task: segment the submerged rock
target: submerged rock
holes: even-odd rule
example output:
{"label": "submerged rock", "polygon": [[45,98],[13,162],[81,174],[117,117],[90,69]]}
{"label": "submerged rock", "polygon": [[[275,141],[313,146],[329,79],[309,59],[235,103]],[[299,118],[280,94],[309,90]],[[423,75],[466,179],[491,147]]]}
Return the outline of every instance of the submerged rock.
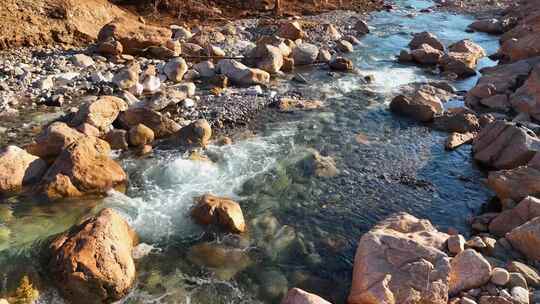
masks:
{"label": "submerged rock", "polygon": [[277,104],[278,109],[283,112],[287,112],[295,110],[311,110],[318,109],[323,107],[323,103],[318,100],[305,100],[289,98],[281,98]]}
{"label": "submerged rock", "polygon": [[210,243],[203,243],[192,246],[189,250],[187,257],[191,262],[197,265],[209,268],[220,280],[230,280],[238,273],[249,267],[253,262],[248,255],[246,250],[230,247],[222,244]]}
{"label": "submerged rock", "polygon": [[95,216],[73,227],[53,240],[49,247],[50,255],[49,268],[55,284],[64,296],[75,303],[89,304],[110,303],[120,299],[128,293],[135,281],[135,267],[131,253],[137,242],[137,237],[135,233],[123,219],[112,209],[104,209]]}
{"label": "submerged rock", "polygon": [[406,213],[399,213],[380,222],[361,237],[355,257],[352,286],[348,299],[348,303],[353,304],[376,303],[419,303],[446,304],[448,301],[450,265],[449,258],[443,251],[448,235],[437,231],[428,220],[420,220]]}
{"label": "submerged rock", "polygon": [[234,233],[243,233],[246,229],[243,214],[239,204],[232,200],[222,197],[218,197],[208,194],[206,194],[198,199],[197,203],[194,207],[191,212],[192,217],[199,223],[205,225],[216,224]]}
{"label": "submerged rock", "polygon": [[0,194],[10,192],[18,191],[24,186],[30,185],[39,181],[47,169],[47,163],[38,157],[31,154],[16,146],[8,146],[0,151]]}
{"label": "submerged rock", "polygon": [[335,161],[332,157],[328,156],[322,156],[318,151],[312,150],[301,163],[305,171],[306,170],[308,174],[313,175],[319,177],[336,177],[341,172],[337,169]]}

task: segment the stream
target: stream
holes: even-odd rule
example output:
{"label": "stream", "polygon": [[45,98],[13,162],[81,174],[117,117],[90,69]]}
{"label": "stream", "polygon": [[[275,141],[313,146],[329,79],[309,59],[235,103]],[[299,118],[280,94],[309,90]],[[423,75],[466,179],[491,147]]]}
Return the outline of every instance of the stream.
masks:
{"label": "stream", "polygon": [[[280,93],[293,91],[305,97],[323,100],[325,107],[314,111],[284,113],[268,110],[258,117],[254,134],[227,146],[210,146],[206,153],[214,162],[193,161],[176,150],[157,149],[150,158],[120,160],[131,181],[126,194],[111,192],[104,200],[74,199],[47,205],[29,198],[15,197],[0,205],[0,294],[15,287],[24,272],[35,278],[42,272],[36,250],[47,237],[63,231],[87,215],[108,206],[120,211],[138,233],[142,243],[148,244],[149,254],[137,261],[138,278],[135,289],[120,303],[277,303],[289,288],[298,287],[317,294],[334,303],[344,303],[349,289],[356,246],[359,239],[373,224],[394,212],[403,211],[431,220],[441,231],[452,227],[467,235],[467,221],[492,195],[481,182],[485,175],[471,163],[470,145],[450,152],[444,150],[444,141],[447,135],[390,113],[387,106],[403,84],[441,79],[428,69],[396,63],[395,56],[410,42],[412,33],[428,31],[436,34],[445,45],[468,37],[479,44],[490,54],[498,49],[497,37],[464,31],[474,18],[445,12],[420,13],[412,19],[408,14],[433,5],[429,1],[398,0],[399,10],[373,13],[368,21],[373,28],[349,56],[363,75],[337,73],[329,76],[328,70],[316,67],[296,70],[309,80],[309,85],[283,81],[276,90]],[[231,197],[241,204],[248,226],[248,234],[239,236],[207,229],[194,224],[188,214],[194,198],[208,192],[221,196]],[[301,164],[311,148],[334,159],[340,172],[339,176],[328,178],[311,176]],[[42,279],[40,303],[64,303],[55,291]],[[459,91],[471,88],[478,78],[473,77],[453,83]],[[484,57],[477,69],[496,63]],[[361,79],[368,74],[374,75],[374,81],[368,84]],[[450,101],[446,106],[461,106],[461,101]]]}

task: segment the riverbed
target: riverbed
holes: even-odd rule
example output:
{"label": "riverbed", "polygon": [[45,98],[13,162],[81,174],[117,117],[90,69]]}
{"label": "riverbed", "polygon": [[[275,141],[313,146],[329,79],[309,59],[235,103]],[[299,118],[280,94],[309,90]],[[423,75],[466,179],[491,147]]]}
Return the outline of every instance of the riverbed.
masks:
{"label": "riverbed", "polygon": [[[148,244],[149,253],[137,261],[138,279],[135,289],[121,303],[278,303],[289,287],[299,287],[318,294],[334,303],[344,303],[349,287],[357,241],[374,223],[394,212],[403,211],[428,219],[442,230],[454,228],[467,235],[467,220],[493,195],[481,184],[485,174],[473,165],[469,145],[450,152],[443,150],[446,134],[390,113],[387,106],[401,86],[412,82],[441,80],[435,72],[425,68],[396,63],[395,56],[410,42],[412,33],[428,31],[436,34],[445,45],[467,38],[481,45],[489,55],[498,49],[497,37],[464,31],[474,18],[447,12],[418,13],[420,9],[430,7],[433,3],[425,1],[398,1],[399,8],[390,12],[374,12],[368,21],[372,29],[349,56],[361,74],[331,73],[324,68],[313,67],[296,70],[309,81],[305,85],[282,80],[275,90],[323,101],[325,107],[312,111],[282,113],[269,108],[259,116],[249,135],[238,135],[233,144],[226,146],[210,145],[205,153],[213,162],[193,161],[173,147],[157,148],[150,157],[119,159],[129,176],[130,184],[126,193],[112,192],[104,199],[87,198],[48,204],[26,197],[15,197],[0,206],[0,270],[0,292],[19,283],[12,279],[25,272],[36,278],[43,273],[37,253],[41,242],[49,236],[63,231],[85,216],[109,206],[121,212],[137,232],[142,243]],[[239,236],[206,229],[193,223],[188,214],[194,198],[206,193],[233,198],[241,204],[248,226],[248,233]],[[314,149],[334,159],[340,173],[335,177],[316,177],[309,173],[302,161]],[[42,291],[39,303],[63,303],[45,279],[38,285]],[[473,86],[477,78],[472,78],[452,83],[459,91]],[[484,57],[477,68],[494,65],[493,61]],[[364,75],[374,75],[374,82],[364,82]],[[447,107],[462,105],[461,100],[452,100]]]}

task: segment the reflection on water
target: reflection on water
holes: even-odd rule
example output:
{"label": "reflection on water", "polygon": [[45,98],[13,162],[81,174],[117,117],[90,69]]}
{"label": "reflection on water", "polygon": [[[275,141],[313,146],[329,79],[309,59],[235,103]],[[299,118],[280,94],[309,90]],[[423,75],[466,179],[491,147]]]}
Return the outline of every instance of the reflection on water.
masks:
{"label": "reflection on water", "polygon": [[[343,303],[348,289],[357,239],[376,221],[396,211],[405,211],[430,219],[442,228],[454,227],[466,231],[465,219],[490,196],[479,181],[483,175],[470,164],[470,148],[466,147],[454,152],[445,152],[443,146],[445,135],[391,114],[386,110],[389,100],[401,85],[416,81],[438,79],[433,74],[417,67],[397,64],[393,58],[411,39],[411,33],[427,30],[434,32],[447,44],[465,38],[471,38],[491,53],[497,49],[497,39],[481,34],[463,32],[472,19],[446,13],[419,14],[414,18],[406,17],[413,9],[427,7],[431,3],[423,1],[404,1],[402,7],[414,7],[374,15],[370,23],[376,30],[362,39],[362,45],[350,56],[363,75],[372,74],[376,78],[372,84],[364,84],[362,76],[352,74],[329,76],[326,70],[308,70],[311,85],[292,88],[307,97],[324,99],[326,107],[319,111],[289,114],[267,113],[259,120],[256,137],[236,141],[232,146],[212,146],[205,152],[213,162],[192,161],[176,150],[158,150],[151,158],[122,160],[131,181],[127,194],[113,192],[104,200],[75,201],[46,205],[22,199],[0,206],[0,269],[5,270],[0,292],[10,288],[21,273],[36,273],[32,257],[33,242],[64,230],[83,216],[107,205],[120,211],[140,235],[142,241],[159,249],[138,261],[138,286],[122,303],[276,303],[288,288],[295,286],[315,292],[336,303]],[[204,229],[192,223],[187,214],[194,197],[208,192],[231,197],[240,202],[248,224],[248,233],[241,236],[226,235],[219,231]],[[332,157],[341,173],[335,178],[318,178],[310,175],[300,163],[310,147]],[[458,89],[466,89],[476,81],[475,77],[456,83]],[[45,293],[49,304],[59,297]],[[481,66],[494,64],[488,59],[483,59]]]}

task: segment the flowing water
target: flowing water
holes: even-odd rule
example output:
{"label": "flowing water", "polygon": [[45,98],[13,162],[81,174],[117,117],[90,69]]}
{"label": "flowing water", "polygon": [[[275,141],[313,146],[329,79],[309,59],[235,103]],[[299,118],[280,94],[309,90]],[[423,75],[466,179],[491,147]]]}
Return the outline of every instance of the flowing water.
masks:
{"label": "flowing water", "polygon": [[[430,220],[441,229],[455,227],[467,234],[466,219],[492,196],[482,184],[483,173],[471,164],[470,147],[466,146],[452,152],[444,151],[443,144],[446,135],[388,112],[388,103],[402,85],[412,82],[437,79],[434,73],[421,68],[396,63],[394,57],[411,40],[411,33],[427,30],[436,34],[446,44],[469,37],[484,47],[489,54],[498,48],[496,37],[464,31],[473,17],[436,12],[409,18],[407,14],[433,4],[425,1],[399,1],[400,10],[374,13],[369,22],[374,28],[350,57],[363,74],[374,74],[375,82],[366,84],[360,75],[348,74],[329,75],[328,71],[318,68],[301,71],[310,85],[283,84],[279,89],[323,100],[326,106],[318,111],[285,114],[268,111],[257,119],[256,135],[222,147],[210,146],[207,153],[215,162],[192,161],[178,151],[162,149],[149,158],[121,160],[130,178],[130,187],[126,193],[111,192],[105,200],[76,200],[47,205],[27,198],[12,198],[0,206],[0,264],[0,294],[14,287],[24,272],[34,277],[41,271],[35,253],[38,242],[66,229],[84,216],[105,207],[113,207],[121,212],[151,249],[148,255],[137,261],[138,278],[136,288],[122,303],[276,303],[289,287],[299,287],[317,293],[335,303],[344,303],[350,283],[354,254],[359,237],[377,221],[394,212],[405,211]],[[245,235],[237,236],[202,228],[192,223],[188,213],[195,197],[208,192],[233,198],[241,204],[250,231]],[[340,175],[331,178],[313,177],[302,163],[311,148],[335,159]],[[63,303],[43,279],[41,303]],[[460,89],[468,89],[477,80],[473,77],[455,84]],[[487,58],[480,62],[479,67],[495,64]],[[448,105],[459,105],[459,100]]]}

